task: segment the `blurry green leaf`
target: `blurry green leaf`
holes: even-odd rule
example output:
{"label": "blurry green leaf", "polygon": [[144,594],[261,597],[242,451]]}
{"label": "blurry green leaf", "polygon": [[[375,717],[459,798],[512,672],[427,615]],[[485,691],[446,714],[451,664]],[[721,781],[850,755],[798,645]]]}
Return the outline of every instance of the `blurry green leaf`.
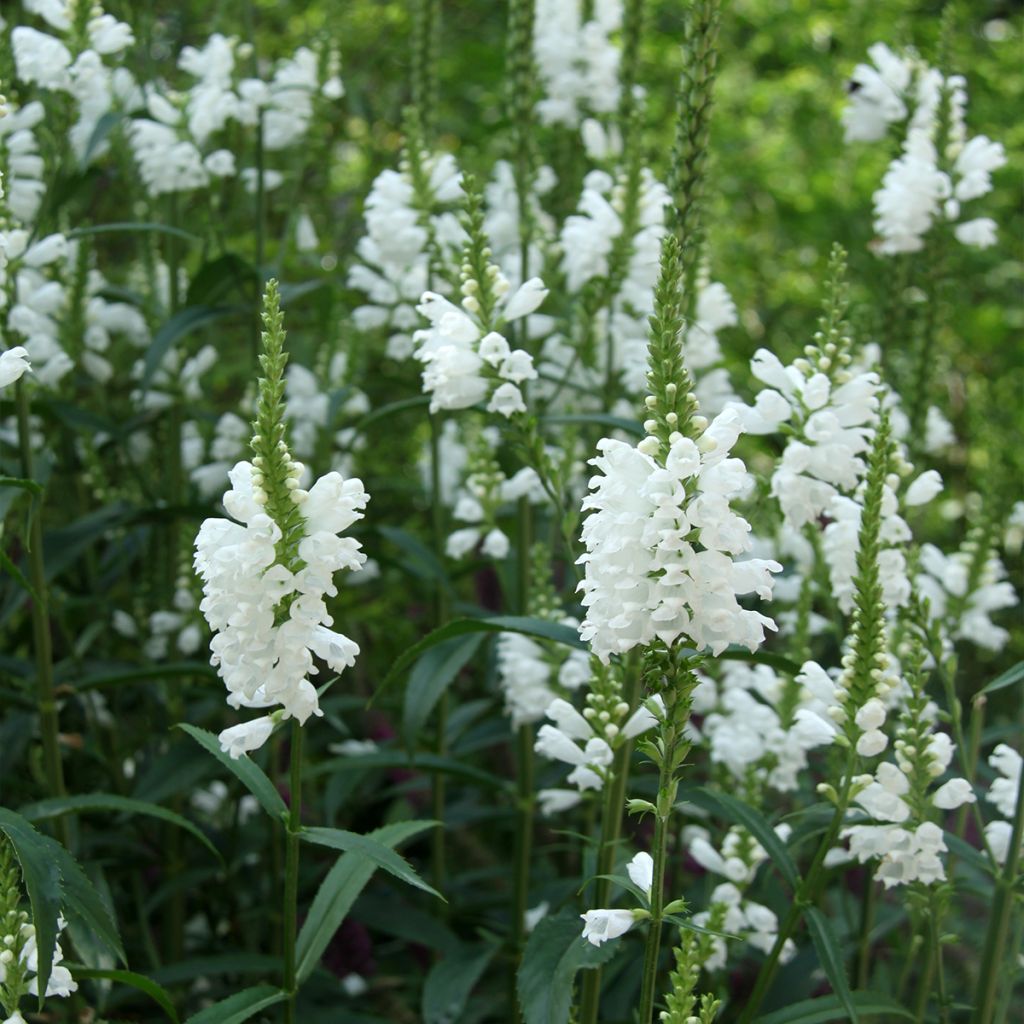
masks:
{"label": "blurry green leaf", "polygon": [[374,700],[410,665],[428,650],[450,639],[474,633],[501,632],[513,632],[556,642],[579,649],[585,649],[585,644],[581,641],[575,628],[540,618],[521,616],[501,616],[482,619],[457,619],[435,630],[403,653],[394,663],[374,694]]}
{"label": "blurry green leaf", "polygon": [[480,633],[465,637],[456,637],[429,650],[414,665],[405,689],[403,713],[403,733],[407,747],[413,748],[417,735],[428,720],[433,709],[450,684],[475,653],[483,638]]}
{"label": "blurry green leaf", "polygon": [[461,1018],[470,994],[497,951],[497,947],[493,945],[478,946],[463,946],[452,952],[432,967],[424,984],[422,1000],[422,1019],[425,1024],[456,1024]]}
{"label": "blurry green leaf", "polygon": [[144,993],[160,1006],[170,1020],[177,1024],[179,1019],[169,993],[160,985],[146,976],[128,970],[110,970],[93,968],[80,964],[66,964],[76,980],[90,979],[97,980],[108,980],[132,987]]}
{"label": "blurry green leaf", "polygon": [[591,424],[632,434],[638,437],[642,437],[646,434],[639,421],[602,413],[585,413],[581,414],[564,414],[545,416],[541,416],[541,422],[548,425],[571,424]]}
{"label": "blurry green leaf", "polygon": [[167,663],[158,665],[141,665],[136,668],[127,667],[112,671],[107,671],[73,681],[74,688],[79,691],[114,685],[158,679],[177,678],[193,676],[210,679],[216,678],[216,671],[208,662],[191,661]]}
{"label": "blurry green leaf", "polygon": [[113,129],[120,121],[124,115],[120,111],[108,110],[97,121],[89,138],[84,152],[79,161],[79,166],[85,169],[91,162],[92,158],[108,137]]}
{"label": "blurry green leaf", "polygon": [[768,854],[771,862],[795,891],[799,884],[799,876],[796,866],[782,841],[764,816],[748,805],[724,792],[703,787],[698,787],[679,794],[686,799],[747,829],[762,846]]}
{"label": "blurry green leaf", "polygon": [[[0,829],[10,841],[21,868],[21,872],[31,907],[32,923],[35,927],[39,967],[38,986],[40,994],[44,993],[51,973],[53,953],[57,938],[57,925],[62,903],[62,887],[60,864],[65,851],[57,841],[41,834],[22,816],[6,808],[0,808]],[[41,1009],[43,1001],[41,994],[38,1002]]]}
{"label": "blurry green leaf", "polygon": [[43,495],[43,488],[39,483],[34,480],[7,476],[0,476],[0,487],[10,487],[17,488],[28,491],[37,496]]}
{"label": "blurry green leaf", "polygon": [[363,431],[367,426],[380,419],[386,419],[397,413],[412,409],[419,409],[428,405],[430,401],[430,395],[421,395],[388,403],[372,410],[359,420],[356,426],[359,431]]}
{"label": "blurry green leaf", "polygon": [[985,694],[989,694],[1006,688],[1024,679],[1024,661],[1021,661],[1011,668],[997,677],[980,690],[978,696]]}
{"label": "blurry green leaf", "polygon": [[254,302],[258,299],[261,283],[260,275],[255,267],[236,253],[226,253],[202,265],[191,279],[186,299],[187,307],[211,307],[222,302],[233,292],[238,292],[243,301]]}
{"label": "blurry green leaf", "polygon": [[[754,1024],[827,1024],[827,1022],[851,1019],[849,1011],[834,994],[794,1004],[785,1008],[757,1018]],[[852,992],[850,1002],[855,1009],[854,1020],[872,1016],[881,1016],[881,1024],[886,1024],[895,1017],[914,1020],[913,1015],[890,996],[877,992]]]}
{"label": "blurry green leaf", "polygon": [[176,227],[156,222],[112,222],[103,224],[91,225],[71,230],[65,235],[70,239],[105,233],[160,233],[180,238],[195,243],[202,242],[202,237]]}
{"label": "blurry green leaf", "polygon": [[243,307],[231,306],[212,306],[202,305],[187,307],[178,311],[154,334],[144,358],[144,369],[140,384],[143,390],[148,388],[163,359],[173,344],[198,328],[248,311]]}
{"label": "blurry green leaf", "polygon": [[277,790],[263,771],[252,759],[245,754],[236,759],[231,757],[222,750],[216,736],[207,731],[187,723],[179,723],[178,726],[209,752],[239,779],[271,817],[276,821],[287,815],[288,809]]}
{"label": "blurry green leaf", "polygon": [[59,845],[58,864],[63,880],[64,913],[71,926],[78,925],[88,930],[94,938],[106,946],[110,953],[123,964],[128,963],[116,924],[105,902],[83,869],[63,847]]}
{"label": "blurry green leaf", "polygon": [[221,859],[220,854],[207,837],[198,827],[177,813],[150,802],[114,794],[92,793],[52,798],[23,806],[19,812],[31,822],[46,820],[68,813],[86,813],[92,811],[115,811],[131,815],[144,815],[160,819],[187,831],[202,843],[216,858]]}
{"label": "blurry green leaf", "polygon": [[188,1018],[185,1024],[241,1024],[263,1009],[283,1001],[288,997],[286,992],[268,984],[264,984],[240,991]]}
{"label": "blurry green leaf", "polygon": [[[377,864],[359,850],[341,855],[320,885],[298,937],[296,949],[297,980],[301,984],[314,970],[328,944],[356,899],[377,869]],[[371,833],[367,837],[384,846],[393,847],[430,827],[429,823],[413,821],[387,825]]]}
{"label": "blurry green leaf", "polygon": [[525,1024],[564,1024],[569,1018],[575,979],[579,970],[599,967],[611,959],[618,950],[618,944],[611,942],[597,947],[582,938],[583,925],[578,914],[569,908],[555,915],[542,918],[528,939],[517,975],[517,989]]}
{"label": "blurry green leaf", "polygon": [[804,909],[804,915],[821,965],[837,999],[846,1010],[850,1020],[857,1021],[858,1016],[852,1000],[842,950],[831,924],[825,916],[817,907],[811,906]]}
{"label": "blurry green leaf", "polygon": [[398,548],[406,557],[402,564],[403,569],[422,579],[441,584],[447,590],[451,591],[451,585],[443,564],[432,550],[407,531],[393,527],[378,527],[379,534]]}
{"label": "blurry green leaf", "polygon": [[214,976],[251,974],[268,975],[272,974],[280,969],[280,959],[269,955],[244,953],[232,953],[223,955],[190,959],[153,969],[150,974],[162,984],[171,986],[201,978]]}
{"label": "blurry green leaf", "polygon": [[447,775],[468,780],[496,790],[510,790],[515,786],[511,780],[477,768],[460,760],[427,753],[419,753],[413,756],[403,751],[383,750],[373,753],[355,754],[342,758],[335,758],[316,764],[309,772],[312,777],[322,774],[362,771],[373,768],[384,769],[395,769]]}
{"label": "blurry green leaf", "polygon": [[30,596],[34,601],[38,603],[40,599],[30,582],[20,569],[9,557],[4,549],[0,547],[0,565]]}
{"label": "blurry green leaf", "polygon": [[[403,882],[439,898],[445,899],[418,875],[408,862],[392,849],[369,836],[333,828],[311,827],[301,829],[300,838],[313,843],[342,851],[359,853]],[[409,822],[427,828],[438,824],[430,821]]]}

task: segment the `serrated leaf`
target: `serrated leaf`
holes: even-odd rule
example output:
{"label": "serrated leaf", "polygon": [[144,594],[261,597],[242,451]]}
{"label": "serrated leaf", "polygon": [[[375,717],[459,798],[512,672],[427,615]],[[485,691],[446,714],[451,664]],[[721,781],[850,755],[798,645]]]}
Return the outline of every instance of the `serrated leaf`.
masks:
{"label": "serrated leaf", "polygon": [[[62,900],[62,881],[60,871],[61,854],[66,852],[57,841],[40,833],[22,816],[6,808],[0,808],[0,828],[11,843],[20,866],[32,913],[32,922],[35,927],[39,968],[38,977],[39,993],[45,993],[52,968],[52,960],[58,932],[58,922]],[[39,1003],[41,1009],[43,1000],[40,994]]]}
{"label": "serrated leaf", "polygon": [[222,860],[220,853],[203,832],[194,824],[177,813],[150,802],[114,794],[92,793],[53,798],[23,806],[19,811],[26,819],[33,822],[51,819],[67,813],[86,813],[92,811],[115,811],[131,815],[142,815],[157,818],[187,831],[207,848],[218,860]]}
{"label": "serrated leaf", "polygon": [[112,970],[93,968],[80,964],[66,964],[76,981],[85,979],[106,980],[132,987],[144,993],[157,1003],[172,1022],[178,1024],[179,1019],[169,994],[160,984],[145,976],[128,970]]}
{"label": "serrated leaf", "polygon": [[539,921],[527,942],[517,974],[517,990],[525,1024],[564,1024],[569,1018],[575,977],[579,970],[599,967],[611,959],[619,949],[615,941],[595,946],[581,937],[583,927],[579,914],[567,909]]}
{"label": "serrated leaf", "polygon": [[425,652],[450,639],[474,633],[503,632],[513,632],[555,642],[578,649],[585,649],[586,645],[581,641],[575,628],[540,618],[523,616],[501,616],[482,619],[457,619],[433,631],[402,654],[392,666],[375,693],[374,699]]}
{"label": "serrated leaf", "polygon": [[241,1024],[263,1009],[285,1000],[288,996],[286,992],[268,984],[264,984],[243,990],[210,1006],[187,1019],[186,1024]]}
{"label": "serrated leaf", "polygon": [[763,815],[743,802],[725,793],[705,787],[689,789],[680,795],[704,808],[746,828],[762,846],[768,854],[771,862],[794,890],[798,887],[800,879],[797,869],[783,842]]}
{"label": "serrated leaf", "polygon": [[72,926],[77,924],[86,928],[123,964],[127,964],[127,959],[117,927],[106,904],[84,870],[64,848],[58,844],[60,851],[58,855],[58,865],[62,878],[63,905],[65,915]]}
{"label": "serrated leaf", "polygon": [[407,747],[413,748],[416,736],[429,719],[431,713],[449,685],[475,653],[484,637],[480,633],[464,637],[456,637],[429,650],[415,663],[406,686],[403,709],[403,733]]}
{"label": "serrated leaf", "polygon": [[[339,829],[320,827],[311,827],[301,829],[300,839],[345,852],[357,852],[405,883],[444,900],[442,896],[419,876],[408,862],[392,849],[369,836]],[[425,828],[436,826],[438,822],[428,821],[412,822]]]}
{"label": "serrated leaf", "polygon": [[243,755],[236,759],[232,758],[222,750],[217,737],[208,731],[187,723],[179,723],[177,727],[183,730],[234,774],[257,800],[267,813],[276,821],[287,815],[288,809],[277,790],[259,766],[248,755]]}
{"label": "serrated leaf", "polygon": [[422,1019],[425,1024],[456,1024],[460,1020],[471,992],[497,951],[495,945],[482,946],[464,946],[452,952],[432,967],[425,981],[422,1000]]}
{"label": "serrated leaf", "polygon": [[[341,855],[320,885],[298,937],[296,947],[296,973],[298,984],[302,983],[314,970],[327,946],[354,902],[377,869],[377,864],[358,850]],[[369,838],[384,846],[393,847],[425,830],[430,823],[413,822],[397,823],[385,826],[369,834]]]}
{"label": "serrated leaf", "polygon": [[[848,1011],[833,994],[794,1004],[788,1007],[756,1018],[754,1024],[824,1024],[828,1022],[847,1019]],[[893,1016],[914,1020],[914,1015],[890,996],[877,992],[851,992],[851,1002],[857,1014],[862,1017],[878,1016],[882,1018],[881,1024],[888,1024]]]}
{"label": "serrated leaf", "polygon": [[820,963],[837,999],[847,1012],[850,1020],[855,1022],[858,1020],[857,1011],[852,1001],[844,960],[838,939],[829,921],[817,907],[809,906],[803,911]]}

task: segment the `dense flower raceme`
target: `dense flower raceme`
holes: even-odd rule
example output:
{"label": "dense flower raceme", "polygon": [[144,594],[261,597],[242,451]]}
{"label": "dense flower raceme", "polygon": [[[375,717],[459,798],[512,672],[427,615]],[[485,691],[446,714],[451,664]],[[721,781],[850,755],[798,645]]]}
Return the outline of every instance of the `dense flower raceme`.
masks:
{"label": "dense flower raceme", "polygon": [[537,113],[542,123],[578,127],[586,113],[605,114],[614,111],[618,103],[620,90],[618,74],[620,55],[619,47],[609,38],[621,27],[623,0],[598,0],[592,6],[592,18],[583,22],[580,0],[538,0],[535,9],[533,53],[545,93],[537,106]]}
{"label": "dense flower raceme", "polygon": [[741,459],[727,458],[742,429],[738,413],[728,409],[704,427],[696,442],[676,433],[663,467],[644,451],[646,441],[637,446],[606,438],[598,444],[600,455],[591,462],[600,472],[590,480],[591,491],[583,506],[591,511],[583,526],[585,578],[580,583],[586,615],[580,634],[602,661],[638,646],[649,646],[657,637],[668,645],[683,635],[699,650],[709,648],[716,656],[732,643],[754,649],[764,640],[764,628],[776,628],[771,618],[741,606],[737,597],[755,592],[763,601],[771,598],[772,573],[781,571],[780,563],[767,559],[733,560],[751,547],[749,523],[730,508],[730,501],[748,494],[751,482]]}
{"label": "dense flower raceme", "polygon": [[[413,337],[417,346],[415,356],[423,365],[423,390],[431,396],[430,411],[467,409],[487,399],[487,410],[507,417],[527,411],[519,385],[536,377],[532,356],[525,349],[512,349],[505,336],[497,330],[485,331],[475,315],[455,305],[439,294],[427,291],[417,309],[431,322],[430,328],[417,331]],[[548,292],[540,278],[530,279],[513,292],[505,279],[500,273],[495,276],[494,287],[501,299],[494,320],[499,327],[530,315],[540,306]]]}
{"label": "dense flower raceme", "polygon": [[[320,714],[316,690],[307,677],[316,673],[314,654],[338,673],[353,664],[359,646],[334,630],[323,597],[338,594],[332,577],[340,568],[357,569],[366,561],[357,541],[337,536],[361,517],[368,498],[361,482],[332,472],[321,478],[306,492],[296,488],[303,521],[303,536],[298,545],[299,564],[293,569],[282,563],[276,549],[282,531],[265,510],[266,495],[254,481],[253,464],[241,461],[230,471],[232,487],[224,497],[224,506],[232,519],[207,519],[196,537],[195,567],[205,583],[201,609],[214,632],[212,660],[229,690],[229,703],[236,707],[268,707],[281,704],[284,715],[304,723],[311,714]],[[222,732],[221,744],[234,756],[263,744],[272,730],[274,716],[266,716]]]}
{"label": "dense flower raceme", "polygon": [[415,308],[426,289],[439,286],[430,282],[431,245],[442,258],[449,258],[461,249],[466,236],[454,213],[445,208],[462,198],[461,174],[452,155],[421,153],[416,156],[422,179],[418,191],[409,157],[403,159],[400,170],[384,170],[375,179],[365,203],[366,234],[356,246],[360,262],[352,265],[347,283],[367,296],[368,302],[354,310],[353,321],[360,330],[382,328],[388,332],[387,355],[400,360],[412,355],[414,348],[412,332],[419,322]]}
{"label": "dense flower raceme", "polygon": [[946,77],[913,55],[899,56],[880,43],[868,49],[875,66],[860,64],[855,69],[851,80],[850,101],[843,114],[847,140],[875,141],[883,138],[889,125],[909,119],[901,155],[892,161],[875,196],[875,229],[881,237],[876,250],[884,254],[919,252],[932,225],[941,219],[954,224],[954,236],[965,245],[984,248],[995,244],[997,226],[991,218],[961,219],[962,205],[991,191],[991,174],[1006,163],[1004,147],[983,135],[967,138],[964,117],[967,100],[965,79],[956,75]]}
{"label": "dense flower raceme", "polygon": [[985,838],[994,857],[1001,864],[1005,863],[1010,850],[1013,828],[1012,821],[1016,812],[1016,807],[1022,782],[1022,755],[1006,744],[998,744],[987,761],[996,775],[984,799],[995,806],[1002,818],[988,823],[985,829]]}

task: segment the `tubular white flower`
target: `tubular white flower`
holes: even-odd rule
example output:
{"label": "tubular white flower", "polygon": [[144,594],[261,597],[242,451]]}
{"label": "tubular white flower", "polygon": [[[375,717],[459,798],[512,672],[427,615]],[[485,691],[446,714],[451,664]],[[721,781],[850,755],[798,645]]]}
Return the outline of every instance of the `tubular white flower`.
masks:
{"label": "tubular white flower", "polygon": [[600,909],[588,911],[580,917],[584,922],[582,937],[595,946],[600,946],[605,942],[622,936],[633,926],[635,919],[632,911],[623,909]]}

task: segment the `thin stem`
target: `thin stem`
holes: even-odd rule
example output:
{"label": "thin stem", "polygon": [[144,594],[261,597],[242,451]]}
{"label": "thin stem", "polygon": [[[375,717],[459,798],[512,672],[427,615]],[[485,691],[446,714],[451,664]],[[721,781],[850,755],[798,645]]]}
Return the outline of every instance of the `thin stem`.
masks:
{"label": "thin stem", "polygon": [[861,920],[860,940],[856,976],[858,989],[866,989],[870,972],[872,943],[871,936],[875,914],[877,886],[872,875],[868,872],[865,876]]}
{"label": "thin stem", "polygon": [[[441,490],[441,463],[440,444],[443,422],[441,416],[430,414],[431,444],[430,448],[431,490],[431,518],[433,550],[438,559],[444,558],[444,508]],[[444,821],[445,813],[445,775],[440,772],[434,772],[431,783],[431,798],[432,816],[438,823],[433,832],[431,842],[431,863],[433,884],[439,891],[443,890],[445,882],[446,850]],[[435,753],[443,758],[447,752],[446,737],[449,699],[446,690],[439,703],[435,739]],[[435,593],[435,626],[440,627],[446,624],[449,615],[447,590],[444,579],[439,579]]]}
{"label": "thin stem", "polygon": [[1004,967],[1004,953],[1009,932],[1014,901],[1014,892],[1022,838],[1024,834],[1024,785],[1019,785],[1011,836],[1005,864],[1001,873],[996,880],[996,895],[989,924],[975,998],[975,1011],[972,1024],[989,1024],[993,1018],[1000,974]]}
{"label": "thin stem", "polygon": [[[34,593],[30,603],[37,678],[36,695],[44,757],[44,767],[50,796],[61,797],[66,794],[59,740],[59,724],[53,674],[52,638],[49,617],[49,600],[44,560],[41,509],[36,509],[31,518],[29,533],[29,577]],[[24,382],[20,381],[15,385],[18,434],[22,476],[32,480],[33,468],[30,427],[30,403]],[[57,836],[65,846],[69,846],[70,830],[67,818],[62,816],[56,822]]]}
{"label": "thin stem", "polygon": [[295,1000],[297,992],[295,952],[297,925],[297,908],[299,849],[299,835],[301,828],[301,778],[303,733],[299,722],[293,718],[290,755],[290,802],[286,838],[285,888],[283,909],[284,941],[284,987],[288,994],[285,1009],[286,1024],[295,1024]]}
{"label": "thin stem", "polygon": [[851,749],[845,773],[845,782],[830,825],[817,849],[809,870],[795,893],[789,910],[780,927],[774,944],[756,979],[755,985],[737,1024],[748,1024],[753,1020],[765,997],[777,971],[782,950],[793,932],[806,906],[812,904],[816,896],[823,871],[826,854],[834,846],[849,804],[852,785],[852,772],[854,757]]}
{"label": "thin stem", "polygon": [[674,800],[673,760],[672,753],[675,749],[676,731],[674,725],[666,724],[662,726],[662,760],[659,780],[658,803],[653,844],[653,864],[649,929],[646,940],[639,1017],[640,1024],[650,1024],[653,1016],[661,938],[664,897],[664,881],[668,831],[667,825]]}

